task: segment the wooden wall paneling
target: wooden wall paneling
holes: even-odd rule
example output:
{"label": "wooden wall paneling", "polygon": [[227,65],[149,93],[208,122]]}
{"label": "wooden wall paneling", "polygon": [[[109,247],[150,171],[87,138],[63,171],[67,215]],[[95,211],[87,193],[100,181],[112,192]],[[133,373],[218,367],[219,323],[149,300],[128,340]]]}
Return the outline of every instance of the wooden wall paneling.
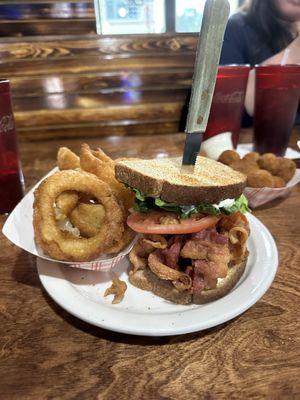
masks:
{"label": "wooden wall paneling", "polygon": [[116,121],[110,124],[98,122],[93,124],[85,124],[81,123],[78,125],[58,125],[43,127],[37,127],[28,129],[19,127],[17,130],[19,140],[41,141],[42,140],[65,138],[95,137],[112,136],[129,136],[150,135],[167,134],[177,132],[178,128],[178,122],[176,118],[174,121],[169,120],[163,121],[163,119],[155,122],[146,120],[140,121],[134,121],[130,120],[122,121]]}
{"label": "wooden wall paneling", "polygon": [[44,2],[25,2],[12,4],[10,0],[4,4],[0,4],[0,20],[9,21],[19,21],[51,19],[78,19],[85,18],[94,19],[95,17],[93,3],[87,3],[64,1],[60,1],[50,3]]}
{"label": "wooden wall paneling", "polygon": [[64,93],[109,93],[118,91],[123,92],[130,90],[158,90],[171,91],[175,89],[190,88],[193,70],[191,68],[179,69],[173,68],[165,70],[157,69],[149,71],[132,70],[128,71],[119,71],[108,73],[82,74],[57,76],[31,77],[12,77],[11,82],[12,95],[14,98],[21,97],[43,96],[47,94]]}
{"label": "wooden wall paneling", "polygon": [[128,58],[116,58],[100,59],[97,57],[86,57],[81,60],[71,58],[67,60],[61,59],[55,59],[50,62],[47,60],[39,60],[19,63],[15,62],[6,62],[0,63],[0,75],[9,79],[16,76],[35,76],[39,75],[46,76],[52,75],[60,76],[66,74],[78,74],[96,72],[104,72],[138,70],[150,70],[159,68],[163,69],[178,68],[192,68],[194,63],[194,55],[188,54],[183,55],[166,56],[155,56]]}
{"label": "wooden wall paneling", "polygon": [[110,135],[130,135],[168,133],[177,131],[182,109],[190,87],[193,69],[196,41],[195,35],[155,35],[145,36],[141,35],[110,37],[97,37],[89,36],[64,36],[61,41],[58,36],[25,38],[21,40],[10,38],[0,44],[0,76],[11,79],[15,117],[19,136],[31,140],[56,138],[64,132],[70,137],[77,137],[89,135],[93,136]]}
{"label": "wooden wall paneling", "polygon": [[15,36],[21,37],[22,36],[58,35],[73,34],[96,34],[96,27],[94,11],[94,7],[92,2],[66,1],[49,1],[40,1],[0,2],[0,36],[4,37]]}
{"label": "wooden wall paneling", "polygon": [[7,5],[8,3],[12,5],[21,4],[36,4],[43,3],[47,4],[66,3],[66,2],[71,3],[89,3],[93,4],[93,0],[69,0],[71,1],[63,0],[0,0],[0,5]]}
{"label": "wooden wall paneling", "polygon": [[112,121],[126,121],[127,125],[135,121],[148,121],[156,122],[162,119],[164,121],[178,121],[182,107],[182,101],[178,102],[153,103],[129,105],[113,105],[103,108],[102,107],[83,109],[79,108],[58,110],[47,110],[47,113],[43,109],[28,111],[15,111],[15,118],[17,127],[27,128],[34,127],[41,127],[61,125],[71,125],[88,123],[92,123],[96,124],[102,122],[109,125]]}
{"label": "wooden wall paneling", "polygon": [[105,58],[105,56],[114,57],[118,56],[123,58],[152,55],[160,56],[177,55],[184,56],[189,53],[194,55],[197,44],[197,38],[195,34],[180,35],[169,35],[134,35],[113,37],[101,36],[73,36],[36,38],[22,39],[9,38],[0,44],[0,59],[3,61],[14,61],[40,59],[46,59],[73,58],[77,57],[82,60],[82,57],[91,56],[96,56]]}
{"label": "wooden wall paneling", "polygon": [[62,19],[40,20],[36,19],[36,20],[31,19],[26,21],[16,21],[2,20],[0,26],[0,36],[4,37],[9,36],[28,36],[53,35],[59,33],[60,31],[62,35],[67,34],[73,35],[71,34],[96,34],[96,27],[94,19],[83,18],[81,19],[72,19],[60,20]]}
{"label": "wooden wall paneling", "polygon": [[67,93],[52,94],[41,97],[19,97],[13,98],[14,111],[33,111],[39,109],[45,109],[49,110],[56,109],[64,109],[79,108],[86,109],[99,107],[104,108],[112,106],[116,104],[129,106],[136,104],[159,103],[184,101],[186,96],[186,89],[176,89],[172,90],[153,91],[149,90],[144,91],[140,90],[129,90],[122,92],[87,94],[77,93],[73,94]]}

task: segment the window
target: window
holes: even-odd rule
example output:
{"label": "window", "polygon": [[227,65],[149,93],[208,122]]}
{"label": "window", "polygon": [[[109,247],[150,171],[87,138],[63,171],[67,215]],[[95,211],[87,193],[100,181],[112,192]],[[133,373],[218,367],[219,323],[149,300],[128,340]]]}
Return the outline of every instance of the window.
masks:
{"label": "window", "polygon": [[[205,0],[176,0],[176,15],[175,28],[176,32],[199,32],[200,30],[205,3]],[[236,12],[239,6],[239,0],[229,0],[230,6],[230,15]]]}
{"label": "window", "polygon": [[99,10],[99,18],[97,18],[97,32],[104,34],[127,34],[150,33],[161,33],[166,31],[165,24],[165,0],[95,0],[95,3],[98,2]]}
{"label": "window", "polygon": [[[205,0],[94,0],[98,34],[104,34],[108,35],[117,34],[139,34],[172,32],[199,32],[200,28],[205,4]],[[229,0],[231,8],[231,14],[237,11],[239,5],[242,0]]]}

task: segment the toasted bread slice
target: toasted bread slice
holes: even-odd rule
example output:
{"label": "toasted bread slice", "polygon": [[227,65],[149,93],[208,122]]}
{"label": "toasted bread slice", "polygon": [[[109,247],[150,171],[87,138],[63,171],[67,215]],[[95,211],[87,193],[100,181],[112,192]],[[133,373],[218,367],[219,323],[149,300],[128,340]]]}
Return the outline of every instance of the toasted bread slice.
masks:
{"label": "toasted bread slice", "polygon": [[135,273],[129,275],[129,279],[130,283],[140,289],[150,291],[158,296],[175,303],[180,304],[190,304],[192,301],[192,296],[190,292],[184,291],[178,291],[173,285],[170,281],[162,280],[157,277],[149,268],[144,268],[146,269],[136,271]]}
{"label": "toasted bread slice", "polygon": [[136,160],[123,160],[118,162],[115,167],[115,175],[118,180],[140,191],[146,196],[155,197],[159,197],[165,201],[182,205],[188,205],[204,203],[213,204],[229,198],[236,198],[241,194],[246,184],[246,176],[220,163],[204,157],[198,156],[194,174],[186,174],[180,172],[181,164],[181,158],[158,159],[148,160],[134,159]]}
{"label": "toasted bread slice", "polygon": [[158,296],[175,303],[180,304],[188,304],[193,303],[198,304],[202,304],[216,300],[224,296],[232,290],[232,289],[240,279],[245,270],[247,259],[244,260],[244,261],[234,267],[230,267],[226,278],[219,280],[216,289],[202,290],[201,294],[192,294],[187,291],[178,291],[171,282],[160,279],[148,268],[143,269],[129,275],[129,282],[138,288],[152,292]]}
{"label": "toasted bread slice", "polygon": [[219,278],[217,286],[215,289],[203,290],[200,295],[194,294],[193,297],[193,303],[198,304],[202,304],[213,301],[225,296],[226,294],[230,292],[240,279],[242,276],[245,270],[247,262],[247,258],[241,262],[241,263],[229,268],[226,278],[220,279]]}

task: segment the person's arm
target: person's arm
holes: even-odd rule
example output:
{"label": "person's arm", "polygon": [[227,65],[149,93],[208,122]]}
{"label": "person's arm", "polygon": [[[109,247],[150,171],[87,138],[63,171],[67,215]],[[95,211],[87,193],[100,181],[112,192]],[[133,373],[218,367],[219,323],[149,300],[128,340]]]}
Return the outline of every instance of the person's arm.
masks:
{"label": "person's arm", "polygon": [[[281,64],[281,63],[286,55],[285,64],[300,64],[300,35],[298,35],[296,39],[285,49],[273,56],[262,62],[261,65],[272,65]],[[249,75],[247,88],[245,100],[245,107],[248,114],[252,116],[254,114],[255,92],[255,71],[254,69],[250,71]]]}

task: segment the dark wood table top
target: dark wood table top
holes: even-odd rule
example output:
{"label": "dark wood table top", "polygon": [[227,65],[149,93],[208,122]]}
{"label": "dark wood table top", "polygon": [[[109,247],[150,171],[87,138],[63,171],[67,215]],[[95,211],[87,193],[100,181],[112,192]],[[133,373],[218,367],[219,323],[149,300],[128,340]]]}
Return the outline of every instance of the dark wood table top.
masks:
{"label": "dark wood table top", "polygon": [[[299,290],[300,232],[300,185],[286,199],[253,212],[273,234],[279,250],[280,264],[276,278],[268,292],[250,309],[233,320],[209,330],[180,336],[156,338],[130,336],[107,331],[90,325],[73,317],[52,301],[40,284],[35,263],[35,257],[17,248],[0,235],[0,399],[7,399],[216,399],[300,399],[299,365],[300,361]],[[146,156],[153,157],[159,154],[178,155],[182,151],[184,136],[179,134],[150,137],[116,137],[87,140],[93,146],[100,145],[110,156]],[[69,140],[19,143],[27,189],[54,166],[58,146],[65,145],[78,152],[81,140]],[[250,132],[245,132],[241,139],[246,142],[250,140]],[[294,148],[297,135],[295,130],[291,142]],[[0,216],[1,229],[6,217]]]}

